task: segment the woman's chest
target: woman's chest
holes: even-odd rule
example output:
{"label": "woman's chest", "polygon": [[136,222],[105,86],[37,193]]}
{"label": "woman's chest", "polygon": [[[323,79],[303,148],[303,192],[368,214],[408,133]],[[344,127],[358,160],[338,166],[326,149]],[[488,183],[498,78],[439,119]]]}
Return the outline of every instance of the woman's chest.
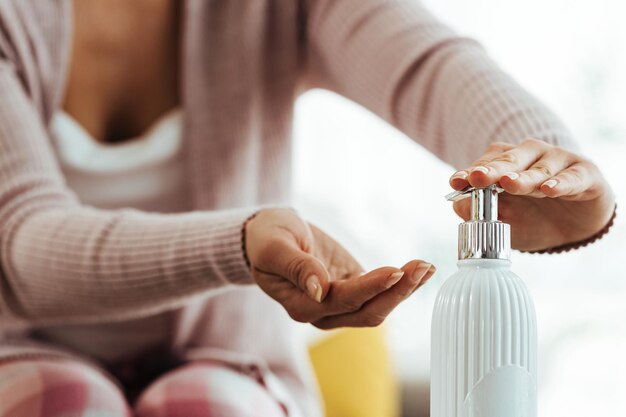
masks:
{"label": "woman's chest", "polygon": [[[75,119],[97,140],[104,143],[119,143],[139,135],[166,113],[179,106],[179,10],[178,2],[170,0],[155,0],[151,2],[122,2],[114,0],[110,8],[104,2],[86,1],[74,2],[74,13],[70,60],[62,102],[63,109]],[[153,5],[141,8],[142,3]],[[114,7],[119,2],[121,7]]]}

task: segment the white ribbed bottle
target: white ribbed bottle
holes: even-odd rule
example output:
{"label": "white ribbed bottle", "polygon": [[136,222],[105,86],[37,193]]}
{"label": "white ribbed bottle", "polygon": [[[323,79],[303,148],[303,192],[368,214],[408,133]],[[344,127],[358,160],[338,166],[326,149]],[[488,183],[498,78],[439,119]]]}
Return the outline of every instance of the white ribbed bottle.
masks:
{"label": "white ribbed bottle", "polygon": [[524,282],[511,271],[509,258],[510,248],[509,225],[497,221],[497,195],[500,189],[493,186],[482,189],[471,188],[449,195],[448,199],[455,200],[472,195],[472,213],[470,221],[461,224],[459,228],[459,270],[446,281],[438,293],[433,315],[431,334],[431,417],[537,417],[537,327],[533,304]]}

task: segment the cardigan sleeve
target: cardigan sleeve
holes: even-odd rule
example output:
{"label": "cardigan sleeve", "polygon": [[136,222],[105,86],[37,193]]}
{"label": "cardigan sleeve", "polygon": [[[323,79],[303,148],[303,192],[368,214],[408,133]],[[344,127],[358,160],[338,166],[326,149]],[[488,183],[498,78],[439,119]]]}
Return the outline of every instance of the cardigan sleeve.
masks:
{"label": "cardigan sleeve", "polygon": [[242,253],[241,240],[242,223],[259,208],[177,214],[151,214],[134,210],[102,210],[81,205],[65,184],[55,158],[41,117],[30,100],[11,63],[0,60],[0,323],[16,323],[83,322],[139,316],[179,306],[188,298],[228,284],[253,282]]}
{"label": "cardigan sleeve", "polygon": [[490,142],[499,141],[516,143],[530,136],[557,145],[572,148],[576,146],[569,131],[553,113],[500,69],[477,42],[457,35],[435,18],[417,0],[306,0],[304,12],[307,65],[307,78],[309,85],[331,89],[368,108],[398,128],[445,161],[457,167],[465,167],[482,154]]}

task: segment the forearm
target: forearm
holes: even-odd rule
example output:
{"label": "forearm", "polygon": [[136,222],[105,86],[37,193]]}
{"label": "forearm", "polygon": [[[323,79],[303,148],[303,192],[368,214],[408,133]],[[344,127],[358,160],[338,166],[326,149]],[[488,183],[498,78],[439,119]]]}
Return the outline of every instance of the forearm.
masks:
{"label": "forearm", "polygon": [[253,282],[241,250],[241,224],[254,209],[191,213],[178,215],[151,214],[130,210],[112,212],[83,207],[36,210],[13,230],[5,230],[2,243],[3,288],[2,301],[13,315],[36,322],[101,320],[137,316],[178,306],[186,299],[229,284]]}
{"label": "forearm", "polygon": [[365,106],[397,127],[444,160],[460,167],[468,164],[482,153],[488,144],[495,141],[518,142],[527,137],[533,137],[570,148],[575,146],[570,134],[559,119],[539,101],[529,94],[499,68],[475,41],[460,37],[440,22],[418,3],[393,0],[332,1],[316,0],[307,3],[308,65],[309,77],[314,85],[332,89]]}
{"label": "forearm", "polygon": [[518,143],[527,138],[534,138],[556,145],[571,149],[577,147],[570,132],[556,115],[542,103],[526,91],[492,61],[478,44],[460,39],[439,46],[420,70],[414,69],[407,74],[404,88],[397,89],[396,108],[392,113],[396,125],[411,137],[417,140],[446,161],[457,167],[465,167],[481,155],[490,143],[499,142]]}

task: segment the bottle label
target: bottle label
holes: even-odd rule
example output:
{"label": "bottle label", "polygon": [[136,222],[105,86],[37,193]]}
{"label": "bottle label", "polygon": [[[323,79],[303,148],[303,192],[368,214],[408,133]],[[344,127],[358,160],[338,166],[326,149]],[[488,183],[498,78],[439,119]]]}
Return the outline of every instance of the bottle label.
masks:
{"label": "bottle label", "polygon": [[536,405],[537,401],[536,397],[537,393],[536,382],[530,373],[524,368],[517,366],[504,366],[494,370],[481,379],[471,390],[465,399],[463,417],[537,417]]}

